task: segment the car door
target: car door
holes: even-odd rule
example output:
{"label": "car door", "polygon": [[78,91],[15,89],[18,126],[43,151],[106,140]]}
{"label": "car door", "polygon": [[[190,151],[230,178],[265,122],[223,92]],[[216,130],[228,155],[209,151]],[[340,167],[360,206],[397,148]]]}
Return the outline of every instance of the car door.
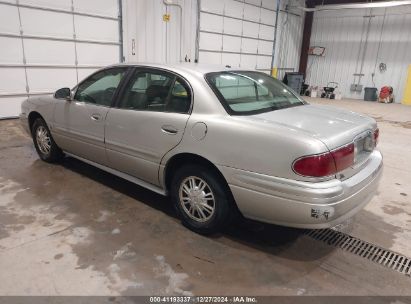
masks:
{"label": "car door", "polygon": [[111,167],[155,185],[160,185],[158,175],[159,167],[162,157],[170,150],[179,144],[182,138],[190,114],[192,101],[192,92],[188,83],[180,77],[170,72],[154,69],[136,69],[124,89],[118,101],[117,107],[111,109],[106,117],[107,124],[105,137],[108,161]]}
{"label": "car door", "polygon": [[127,70],[125,67],[117,67],[103,70],[91,75],[76,87],[73,100],[69,101],[57,100],[54,113],[53,135],[58,145],[65,151],[95,162],[105,165],[107,161],[104,142],[105,122],[107,113],[109,110],[117,90]]}

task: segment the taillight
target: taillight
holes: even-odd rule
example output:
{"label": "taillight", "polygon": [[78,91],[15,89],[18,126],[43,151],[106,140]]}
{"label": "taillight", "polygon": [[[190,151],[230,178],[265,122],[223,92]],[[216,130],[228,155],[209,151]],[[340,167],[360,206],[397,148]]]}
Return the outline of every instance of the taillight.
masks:
{"label": "taillight", "polygon": [[323,154],[303,157],[295,161],[293,167],[294,171],[299,174],[305,176],[318,177],[322,177],[331,175],[336,173],[335,163],[331,153],[328,152]]}
{"label": "taillight", "polygon": [[336,172],[342,171],[343,170],[353,165],[355,153],[354,152],[354,143],[352,143],[348,145],[333,151],[331,153],[334,159],[336,167]]}
{"label": "taillight", "polygon": [[298,174],[303,176],[318,177],[323,177],[332,175],[349,167],[354,164],[354,144],[352,143],[348,145],[324,154],[314,155],[303,157],[295,161],[293,165],[293,170]]}
{"label": "taillight", "polygon": [[379,138],[379,128],[377,128],[374,132],[373,137],[375,146],[377,146]]}

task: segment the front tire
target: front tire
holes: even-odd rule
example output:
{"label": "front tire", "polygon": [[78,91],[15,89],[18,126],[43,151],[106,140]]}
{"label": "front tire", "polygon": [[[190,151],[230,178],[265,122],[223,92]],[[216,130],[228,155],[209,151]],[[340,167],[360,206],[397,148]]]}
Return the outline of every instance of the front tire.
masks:
{"label": "front tire", "polygon": [[178,169],[172,180],[170,192],[174,206],[183,224],[187,227],[195,232],[206,235],[212,234],[221,230],[230,223],[235,212],[232,201],[231,194],[223,178],[207,167],[195,165],[187,165]]}
{"label": "front tire", "polygon": [[52,138],[50,131],[45,121],[41,118],[37,118],[33,124],[32,129],[32,136],[35,148],[40,158],[44,161],[51,163],[55,162],[61,159],[63,155],[63,153]]}

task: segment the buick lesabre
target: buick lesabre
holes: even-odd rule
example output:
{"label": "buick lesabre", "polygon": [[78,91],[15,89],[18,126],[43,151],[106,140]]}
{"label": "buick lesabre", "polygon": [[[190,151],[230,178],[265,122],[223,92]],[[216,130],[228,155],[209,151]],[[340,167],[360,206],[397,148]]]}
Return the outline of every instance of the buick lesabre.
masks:
{"label": "buick lesabre", "polygon": [[172,65],[154,64],[124,64],[103,68],[79,83],[76,87],[59,89],[53,96],[32,97],[22,103],[21,123],[32,137],[40,159],[49,162],[59,161],[66,154],[163,195],[169,195],[183,223],[196,232],[207,234],[217,231],[229,223],[234,214],[239,213],[247,218],[280,225],[303,228],[323,228],[333,226],[351,217],[367,204],[375,193],[382,170],[382,155],[376,148],[379,135],[377,124],[372,118],[337,108],[309,104],[279,81],[261,72],[191,64]]}

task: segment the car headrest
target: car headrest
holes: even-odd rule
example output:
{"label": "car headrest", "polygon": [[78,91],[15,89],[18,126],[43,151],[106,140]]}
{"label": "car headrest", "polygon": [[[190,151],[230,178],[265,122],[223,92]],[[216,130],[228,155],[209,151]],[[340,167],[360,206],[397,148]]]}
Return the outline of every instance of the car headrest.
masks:
{"label": "car headrest", "polygon": [[149,101],[151,101],[155,99],[157,97],[161,99],[165,99],[163,98],[167,97],[168,91],[168,87],[166,87],[159,85],[151,85],[147,88],[146,93],[147,97]]}

